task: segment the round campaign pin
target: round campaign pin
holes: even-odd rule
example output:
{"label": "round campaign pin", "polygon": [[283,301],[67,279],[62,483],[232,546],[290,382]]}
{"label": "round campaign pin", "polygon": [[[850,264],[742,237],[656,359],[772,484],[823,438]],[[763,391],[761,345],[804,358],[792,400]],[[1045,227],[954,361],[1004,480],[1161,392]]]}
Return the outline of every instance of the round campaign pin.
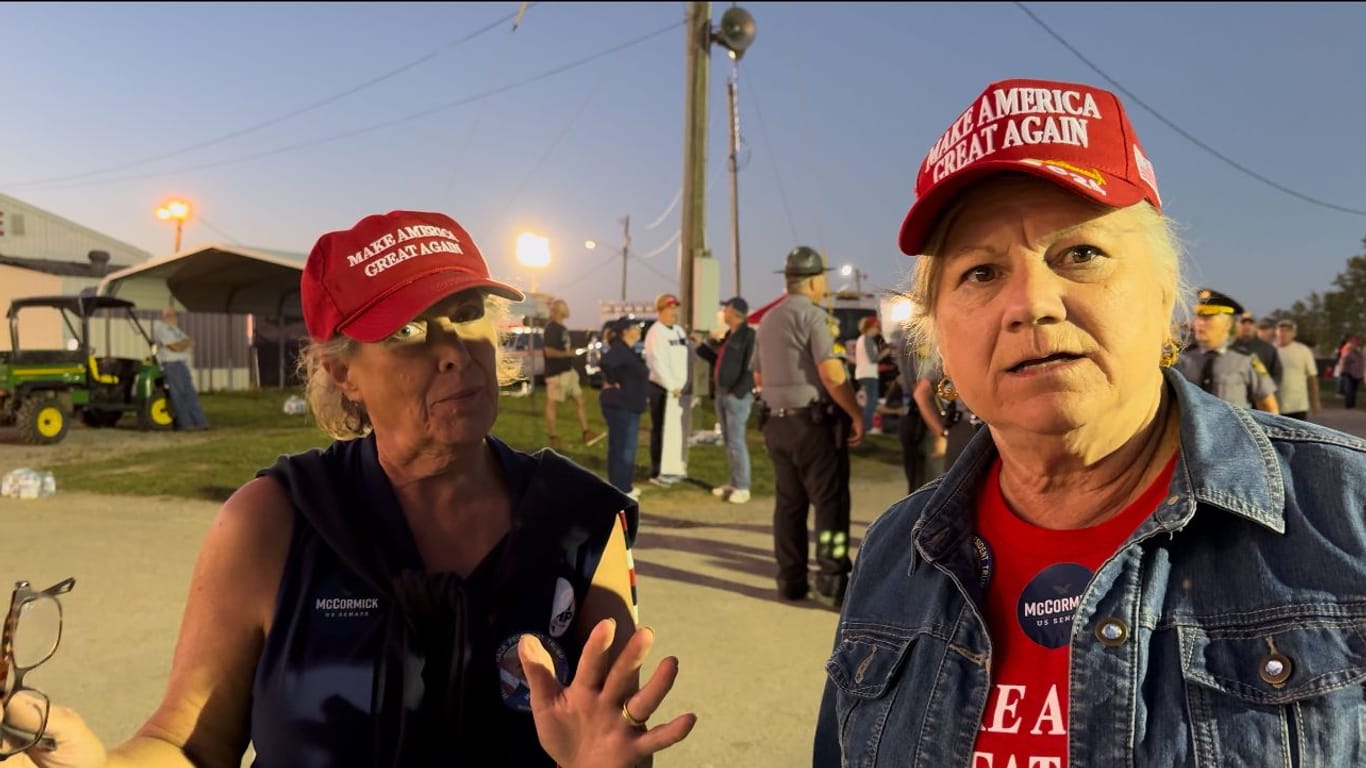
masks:
{"label": "round campaign pin", "polygon": [[576,612],[576,603],[573,588],[569,581],[563,577],[557,577],[551,612],[549,627],[551,636],[557,638],[563,635],[568,629],[572,623]]}
{"label": "round campaign pin", "polygon": [[1092,576],[1091,570],[1077,563],[1062,563],[1049,566],[1034,576],[1022,591],[1017,607],[1017,619],[1025,635],[1038,644],[1048,648],[1061,648],[1069,643],[1075,611]]}
{"label": "round campaign pin", "polygon": [[530,712],[530,691],[518,652],[518,645],[523,634],[531,634],[539,639],[553,660],[555,675],[562,685],[566,685],[569,679],[568,660],[563,648],[552,637],[539,633],[518,633],[509,637],[499,646],[496,656],[500,685],[500,692],[504,702],[508,707],[519,711]]}
{"label": "round campaign pin", "polygon": [[971,544],[973,553],[975,569],[980,587],[985,591],[992,576],[994,564],[993,554],[990,546],[986,540],[979,535],[974,534],[971,539]]}

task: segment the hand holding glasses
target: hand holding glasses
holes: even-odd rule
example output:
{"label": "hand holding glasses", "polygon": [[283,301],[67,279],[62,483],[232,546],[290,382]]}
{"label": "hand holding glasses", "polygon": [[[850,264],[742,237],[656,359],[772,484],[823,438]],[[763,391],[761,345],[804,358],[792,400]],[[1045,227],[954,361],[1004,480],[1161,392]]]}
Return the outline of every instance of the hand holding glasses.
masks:
{"label": "hand holding glasses", "polygon": [[16,694],[23,693],[37,710],[20,718],[20,723],[0,722],[0,761],[33,748],[51,750],[56,746],[53,740],[44,736],[51,704],[45,694],[24,684],[26,675],[53,657],[60,641],[62,625],[62,609],[57,597],[74,588],[75,578],[69,578],[45,590],[35,591],[27,581],[16,582],[0,638],[0,712],[8,712],[8,706]]}

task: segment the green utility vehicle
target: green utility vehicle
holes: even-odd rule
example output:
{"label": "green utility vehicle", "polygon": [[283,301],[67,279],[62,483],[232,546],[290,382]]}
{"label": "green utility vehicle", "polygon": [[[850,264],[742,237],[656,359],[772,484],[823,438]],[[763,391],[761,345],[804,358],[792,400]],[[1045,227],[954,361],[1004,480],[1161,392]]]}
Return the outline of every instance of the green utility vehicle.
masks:
{"label": "green utility vehicle", "polygon": [[[53,444],[65,438],[71,418],[78,415],[88,427],[112,427],[127,413],[133,413],[140,429],[169,429],[174,423],[163,374],[153,352],[153,340],[134,313],[134,303],[111,296],[33,296],[14,300],[8,310],[11,344],[10,352],[0,351],[0,425],[16,424],[22,441],[32,444]],[[59,311],[72,338],[65,349],[32,349],[24,347],[20,334],[20,313],[41,308]],[[130,323],[147,344],[148,356],[142,359],[96,356],[91,335],[92,319],[106,326],[106,347],[109,327],[116,320]]]}

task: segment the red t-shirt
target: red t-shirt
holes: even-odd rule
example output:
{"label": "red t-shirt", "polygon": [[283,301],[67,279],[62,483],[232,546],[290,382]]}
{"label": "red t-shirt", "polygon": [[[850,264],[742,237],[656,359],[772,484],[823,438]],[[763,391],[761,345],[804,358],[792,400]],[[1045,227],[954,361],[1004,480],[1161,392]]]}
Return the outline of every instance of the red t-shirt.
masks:
{"label": "red t-shirt", "polygon": [[977,502],[976,540],[980,578],[986,579],[986,617],[993,644],[993,681],[973,757],[972,768],[1061,768],[1067,764],[1069,646],[1073,614],[1094,572],[1131,534],[1163,500],[1175,467],[1175,453],[1165,468],[1141,496],[1118,515],[1094,527],[1069,530],[1048,530],[1023,520],[1009,510],[1000,491],[1000,460],[992,467]]}

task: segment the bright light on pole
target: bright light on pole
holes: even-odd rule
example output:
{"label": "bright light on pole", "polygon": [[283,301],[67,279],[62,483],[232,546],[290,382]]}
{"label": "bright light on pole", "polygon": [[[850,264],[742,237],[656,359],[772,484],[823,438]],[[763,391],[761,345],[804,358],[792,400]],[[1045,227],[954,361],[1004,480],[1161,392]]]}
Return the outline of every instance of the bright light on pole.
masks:
{"label": "bright light on pole", "polygon": [[181,245],[182,233],[184,220],[189,217],[190,209],[188,203],[180,200],[172,200],[165,205],[156,209],[156,216],[162,220],[174,220],[176,224],[173,252],[179,252]]}
{"label": "bright light on pole", "polygon": [[585,240],[584,245],[585,249],[590,250],[594,250],[597,246],[596,240]]}
{"label": "bright light on pole", "polygon": [[518,263],[532,269],[530,291],[536,293],[535,275],[537,270],[543,269],[549,265],[551,260],[549,241],[547,237],[525,232],[518,235],[516,240],[515,253]]}
{"label": "bright light on pole", "polygon": [[855,279],[855,289],[857,293],[862,294],[862,279],[868,276],[867,273],[863,272],[853,265],[849,264],[844,264],[840,270],[840,274],[845,277],[853,276]]}

